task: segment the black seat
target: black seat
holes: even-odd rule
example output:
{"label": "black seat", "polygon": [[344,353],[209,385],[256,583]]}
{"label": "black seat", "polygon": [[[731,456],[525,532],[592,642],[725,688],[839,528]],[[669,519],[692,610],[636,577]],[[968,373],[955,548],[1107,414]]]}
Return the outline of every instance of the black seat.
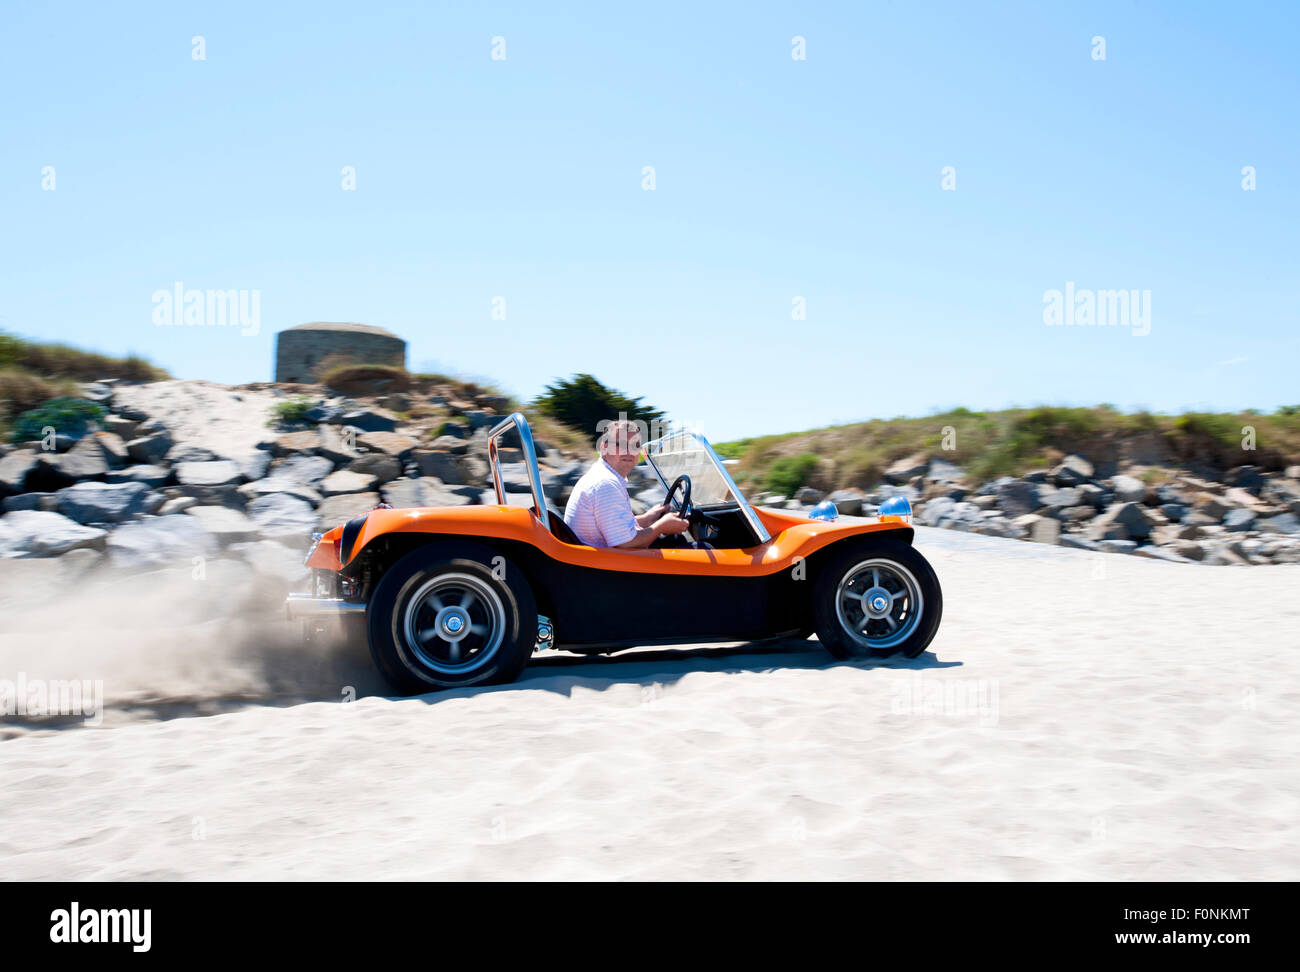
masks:
{"label": "black seat", "polygon": [[582,541],[576,536],[560,514],[548,507],[549,525],[553,535],[562,542],[575,545],[582,545]]}

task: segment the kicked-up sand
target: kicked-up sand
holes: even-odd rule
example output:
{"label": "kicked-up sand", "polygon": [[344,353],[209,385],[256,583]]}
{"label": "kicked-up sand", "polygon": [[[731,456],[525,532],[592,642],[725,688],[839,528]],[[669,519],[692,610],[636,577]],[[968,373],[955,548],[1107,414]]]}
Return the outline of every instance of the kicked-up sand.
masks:
{"label": "kicked-up sand", "polygon": [[0,678],[102,678],[107,701],[101,727],[8,722],[11,738],[1,741],[0,870],[10,879],[667,879],[1295,880],[1300,868],[1300,567],[1201,568],[918,528],[917,546],[933,562],[945,590],[944,622],[929,651],[913,661],[835,663],[814,640],[678,650],[635,650],[597,661],[556,653],[538,656],[518,684],[399,700],[382,697],[361,649],[305,658],[279,625],[222,620],[223,596],[178,615],[160,580],[146,597],[137,581],[114,589],[122,609],[98,618],[44,582],[25,599],[21,561],[5,572],[5,601],[28,611],[0,637]]}

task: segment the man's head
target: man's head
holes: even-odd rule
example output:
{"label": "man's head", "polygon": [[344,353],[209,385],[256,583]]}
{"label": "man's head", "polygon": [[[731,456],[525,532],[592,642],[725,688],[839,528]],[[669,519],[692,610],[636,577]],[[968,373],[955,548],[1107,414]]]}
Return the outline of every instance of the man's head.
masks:
{"label": "man's head", "polygon": [[621,420],[610,423],[598,441],[598,448],[604,460],[622,476],[626,477],[639,462],[641,449],[641,438],[637,423],[633,421]]}

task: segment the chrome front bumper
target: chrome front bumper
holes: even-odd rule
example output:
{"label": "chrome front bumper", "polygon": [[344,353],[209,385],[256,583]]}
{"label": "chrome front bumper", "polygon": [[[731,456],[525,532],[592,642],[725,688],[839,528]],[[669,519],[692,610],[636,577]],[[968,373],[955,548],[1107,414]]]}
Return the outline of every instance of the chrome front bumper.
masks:
{"label": "chrome front bumper", "polygon": [[363,616],[367,606],[363,603],[346,601],[340,598],[322,598],[303,593],[290,593],[286,599],[285,605],[288,618],[292,620],[308,617],[337,616]]}

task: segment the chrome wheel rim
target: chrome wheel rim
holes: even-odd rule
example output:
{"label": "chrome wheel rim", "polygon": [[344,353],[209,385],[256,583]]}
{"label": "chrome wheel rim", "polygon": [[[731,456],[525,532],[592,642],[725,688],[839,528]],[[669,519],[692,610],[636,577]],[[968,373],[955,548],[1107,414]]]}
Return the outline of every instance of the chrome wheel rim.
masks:
{"label": "chrome wheel rim", "polygon": [[897,562],[883,558],[873,558],[859,563],[844,574],[836,591],[836,614],[842,628],[857,644],[869,649],[888,649],[900,645],[915,631],[923,614],[924,604],[919,583],[910,571]]}
{"label": "chrome wheel rim", "polygon": [[408,601],[403,618],[403,630],[406,644],[419,662],[430,670],[447,675],[463,674],[485,665],[495,654],[504,640],[506,617],[504,606],[496,590],[478,577],[465,573],[441,574],[424,583]]}

